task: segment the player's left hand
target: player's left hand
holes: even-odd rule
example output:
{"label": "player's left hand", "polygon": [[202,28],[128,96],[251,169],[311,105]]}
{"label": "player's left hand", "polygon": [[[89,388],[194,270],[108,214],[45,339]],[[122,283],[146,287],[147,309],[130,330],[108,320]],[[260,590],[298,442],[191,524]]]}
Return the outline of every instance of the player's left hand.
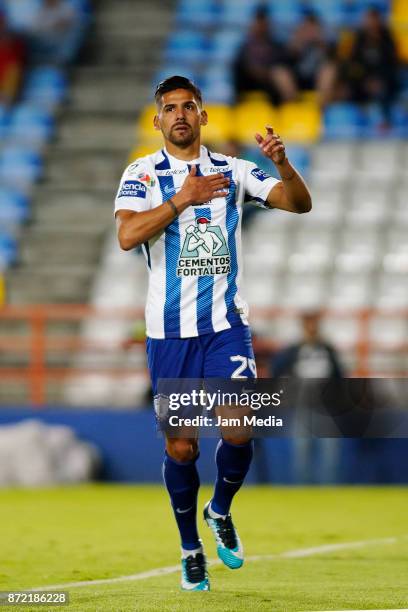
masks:
{"label": "player's left hand", "polygon": [[284,162],[286,158],[286,154],[285,147],[279,135],[274,133],[274,129],[270,126],[266,126],[266,132],[267,132],[265,137],[258,133],[255,134],[255,138],[261,150],[265,156],[273,161],[276,165],[280,165]]}

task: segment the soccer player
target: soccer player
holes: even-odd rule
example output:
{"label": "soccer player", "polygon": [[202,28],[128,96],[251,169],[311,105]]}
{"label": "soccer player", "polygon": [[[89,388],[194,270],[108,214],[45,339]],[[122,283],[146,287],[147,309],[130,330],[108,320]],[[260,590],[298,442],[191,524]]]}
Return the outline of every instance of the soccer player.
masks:
{"label": "soccer player", "polygon": [[[115,211],[120,247],[125,250],[142,246],[149,274],[149,285],[146,310],[148,364],[155,397],[159,379],[206,378],[255,378],[256,369],[247,317],[247,306],[240,293],[241,263],[240,225],[244,200],[250,200],[267,209],[277,208],[295,213],[305,213],[311,209],[311,197],[303,179],[287,159],[283,142],[270,126],[266,126],[266,135],[254,134],[262,153],[274,163],[281,177],[279,181],[247,161],[211,152],[201,145],[201,126],[207,125],[208,117],[203,107],[201,92],[194,83],[182,76],[173,76],[160,83],[155,92],[157,111],[153,126],[163,134],[164,148],[129,165],[123,174],[115,202]],[[199,481],[196,463],[199,454],[197,436],[173,437],[167,435],[163,474],[180,534],[182,553],[182,588],[186,590],[209,590],[206,560],[197,529],[196,516]],[[223,434],[216,449],[217,476],[213,496],[204,509],[204,517],[214,536],[219,558],[232,570],[243,565],[243,549],[230,513],[231,502],[242,484],[249,469],[252,456],[252,439],[241,432],[240,436]],[[156,416],[162,420],[164,407],[159,396],[155,398]]]}

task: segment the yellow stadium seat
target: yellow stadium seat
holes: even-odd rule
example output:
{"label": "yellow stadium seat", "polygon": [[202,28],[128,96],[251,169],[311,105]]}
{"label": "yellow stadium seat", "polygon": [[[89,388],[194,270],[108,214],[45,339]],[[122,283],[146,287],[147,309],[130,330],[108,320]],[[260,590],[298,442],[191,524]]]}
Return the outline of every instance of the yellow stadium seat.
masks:
{"label": "yellow stadium seat", "polygon": [[270,103],[263,100],[253,100],[244,102],[237,105],[231,117],[231,122],[234,128],[234,134],[235,138],[240,144],[247,145],[257,145],[254,136],[257,132],[264,134],[266,124],[275,128],[276,120],[276,111]]}
{"label": "yellow stadium seat", "polygon": [[316,103],[318,98],[317,91],[315,90],[307,90],[300,92],[300,100],[303,102],[311,104],[315,104]]}
{"label": "yellow stadium seat", "polygon": [[400,60],[404,62],[408,62],[408,22],[392,22],[392,30],[395,39],[398,52],[398,56]]}
{"label": "yellow stadium seat", "polygon": [[243,92],[241,100],[241,102],[245,103],[250,102],[262,102],[269,103],[269,99],[267,94],[263,91],[259,90],[257,90],[253,91]]}
{"label": "yellow stadium seat", "polygon": [[0,306],[4,305],[6,300],[6,296],[5,281],[4,276],[0,275]]}
{"label": "yellow stadium seat", "polygon": [[293,103],[287,103],[281,106],[277,123],[277,128],[279,133],[286,142],[307,143],[316,141],[319,137],[321,132],[321,115],[319,107],[316,103],[306,102],[295,102]]}
{"label": "yellow stadium seat", "polygon": [[235,133],[232,116],[232,111],[230,107],[223,105],[206,105],[204,107],[208,114],[208,124],[202,128],[202,140],[211,145],[217,145],[227,141],[235,137]]}
{"label": "yellow stadium seat", "polygon": [[142,141],[132,149],[129,155],[128,160],[128,164],[132,163],[135,160],[139,158],[153,153],[158,150],[162,148],[163,144],[162,141],[157,147],[157,142],[147,141]]}
{"label": "yellow stadium seat", "polygon": [[408,0],[393,0],[391,9],[390,22],[392,31],[394,35],[398,51],[399,59],[404,62],[408,62]]}
{"label": "yellow stadium seat", "polygon": [[161,148],[162,148],[163,144],[161,132],[154,129],[153,120],[157,110],[155,105],[152,104],[145,107],[138,119],[136,130],[136,139],[140,144],[148,143],[148,145],[152,147],[151,152]]}
{"label": "yellow stadium seat", "polygon": [[157,112],[155,104],[152,104],[145,107],[141,113],[138,119],[137,124],[138,131],[147,137],[155,134],[155,129],[154,131],[153,121],[154,117]]}
{"label": "yellow stadium seat", "polygon": [[391,8],[391,19],[394,19],[404,21],[408,21],[408,0],[393,0]]}

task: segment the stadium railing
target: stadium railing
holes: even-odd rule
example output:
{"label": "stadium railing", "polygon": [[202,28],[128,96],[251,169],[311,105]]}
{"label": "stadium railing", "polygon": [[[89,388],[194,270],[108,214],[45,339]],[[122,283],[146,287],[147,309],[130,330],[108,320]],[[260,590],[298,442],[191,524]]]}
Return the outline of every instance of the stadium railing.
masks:
{"label": "stadium railing", "polygon": [[[15,404],[10,398],[12,386],[17,384],[19,391],[17,403],[39,407],[49,404],[49,384],[61,385],[73,377],[83,380],[94,375],[119,380],[124,377],[143,375],[148,389],[148,370],[134,363],[121,361],[117,356],[126,351],[126,347],[121,343],[109,341],[108,337],[92,342],[68,332],[70,325],[99,319],[109,325],[109,321],[129,321],[129,330],[134,322],[143,319],[143,311],[139,309],[100,309],[83,305],[39,305],[35,306],[4,306],[0,311],[0,404]],[[341,351],[352,352],[354,366],[349,375],[360,377],[374,376],[407,377],[406,365],[408,353],[408,344],[405,338],[392,345],[370,340],[370,326],[377,316],[406,320],[408,316],[408,310],[392,310],[386,311],[375,309],[344,310],[323,310],[323,317],[335,322],[343,318],[354,319],[356,323],[356,333],[352,342],[336,347]],[[284,308],[252,308],[251,321],[255,330],[258,324],[264,327],[280,317],[296,319],[299,315],[298,311]],[[398,362],[401,366],[392,371],[382,372],[372,368],[370,357],[374,352],[387,354],[392,353],[400,357]],[[272,352],[280,347],[279,343],[267,340],[262,343]],[[132,342],[144,354],[144,343],[140,335]],[[82,362],[75,359],[81,352],[89,357]],[[103,354],[104,360],[98,359]]]}

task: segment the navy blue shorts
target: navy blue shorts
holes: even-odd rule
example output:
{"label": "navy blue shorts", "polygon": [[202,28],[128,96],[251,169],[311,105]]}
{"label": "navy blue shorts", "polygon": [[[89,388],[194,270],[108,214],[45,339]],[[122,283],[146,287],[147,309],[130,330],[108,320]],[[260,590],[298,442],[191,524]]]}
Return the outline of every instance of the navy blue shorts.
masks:
{"label": "navy blue shorts", "polygon": [[185,339],[172,338],[168,339],[147,339],[147,357],[152,382],[157,428],[168,435],[178,435],[180,431],[176,426],[174,430],[170,417],[175,414],[184,418],[191,418],[198,415],[204,410],[204,414],[211,415],[206,404],[193,405],[191,402],[175,408],[172,404],[175,395],[186,394],[191,398],[194,390],[204,389],[208,392],[231,391],[231,385],[244,384],[238,382],[256,378],[256,368],[249,326],[239,325],[223,331]]}
{"label": "navy blue shorts", "polygon": [[220,332],[204,334],[196,337],[181,339],[177,338],[161,339],[147,338],[146,346],[148,363],[154,395],[157,394],[158,380],[162,378],[177,379],[181,378],[198,379],[217,378],[226,379],[241,379],[256,378],[256,368],[250,330],[247,325],[239,325]]}

